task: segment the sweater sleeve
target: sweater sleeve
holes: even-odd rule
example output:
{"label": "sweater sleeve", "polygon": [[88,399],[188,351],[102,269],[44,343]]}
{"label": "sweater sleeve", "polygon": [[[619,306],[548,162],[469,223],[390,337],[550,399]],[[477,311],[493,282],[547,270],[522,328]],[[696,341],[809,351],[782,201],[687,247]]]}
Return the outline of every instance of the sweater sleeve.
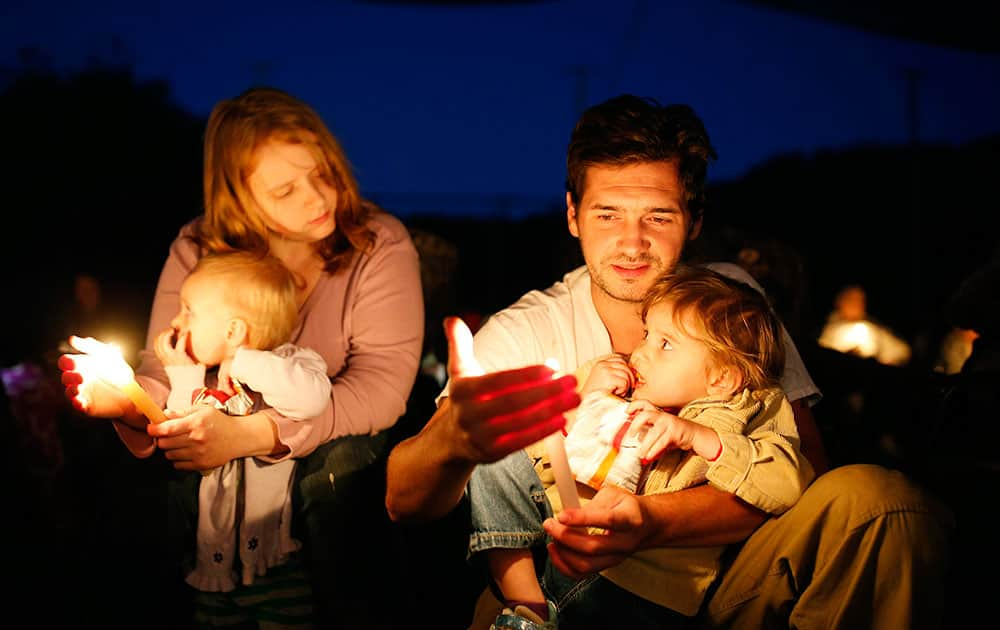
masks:
{"label": "sweater sleeve", "polygon": [[244,348],[237,349],[230,372],[231,376],[260,394],[266,403],[284,416],[297,421],[319,416],[331,403],[330,393],[331,387],[326,364],[320,355],[314,351],[289,344],[285,344],[271,351],[263,351]]}
{"label": "sweater sleeve", "polygon": [[170,385],[170,392],[167,400],[166,409],[182,412],[192,407],[192,393],[204,387],[206,371],[206,367],[203,363],[193,365],[186,365],[166,366],[165,370],[168,376]]}
{"label": "sweater sleeve", "polygon": [[[310,422],[296,422],[273,409],[266,411],[277,425],[280,442],[291,450],[279,458],[262,458],[269,461],[308,455],[321,444],[346,435],[373,434],[391,427],[405,411],[407,400],[416,378],[423,342],[424,320],[423,296],[418,255],[406,229],[397,219],[387,215],[375,226],[378,238],[372,251],[361,255],[347,290],[351,294],[345,302],[344,329],[349,336],[346,363],[332,376],[331,387],[332,404]],[[310,345],[307,339],[301,339],[302,345]]]}
{"label": "sweater sleeve", "polygon": [[[157,335],[169,326],[172,319],[178,313],[180,304],[180,286],[198,260],[198,249],[189,238],[192,228],[190,223],[183,227],[171,245],[167,259],[161,271],[154,297],[147,333],[145,348],[139,352],[140,364],[136,371],[136,380],[162,409],[165,405],[170,392],[168,377],[153,348]],[[113,425],[120,438],[131,453],[137,457],[149,457],[155,450],[155,441],[143,431],[137,430],[115,419]]]}
{"label": "sweater sleeve", "polygon": [[763,511],[776,515],[783,513],[797,501],[814,476],[813,468],[799,450],[799,441],[792,408],[782,391],[775,389],[767,390],[763,400],[763,409],[751,419],[744,432],[717,430],[723,447],[720,457],[708,465],[707,480],[717,488],[732,493]]}

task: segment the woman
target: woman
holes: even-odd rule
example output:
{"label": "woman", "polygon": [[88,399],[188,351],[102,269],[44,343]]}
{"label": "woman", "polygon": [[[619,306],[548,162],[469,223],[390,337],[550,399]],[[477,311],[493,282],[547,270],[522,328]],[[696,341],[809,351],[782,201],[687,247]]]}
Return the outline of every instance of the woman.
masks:
{"label": "woman", "polygon": [[[384,439],[344,437],[372,435],[391,427],[402,414],[415,379],[423,340],[423,305],[417,253],[402,223],[361,198],[344,152],[320,118],[307,104],[277,89],[255,88],[217,104],[210,116],[204,138],[204,215],[183,226],[172,245],[157,287],[137,380],[162,407],[169,393],[167,376],[153,349],[155,341],[180,308],[180,285],[202,254],[239,250],[270,253],[280,259],[297,278],[299,314],[291,342],[319,352],[330,370],[332,399],[321,416],[297,423],[269,408],[237,419],[209,406],[199,406],[161,424],[150,424],[121,393],[86,375],[86,357],[66,354],[60,360],[66,392],[76,408],[93,417],[111,418],[117,433],[134,456],[149,457],[158,447],[180,471],[205,471],[240,457],[255,456],[267,462],[306,457],[298,497],[300,512],[297,517],[307,550],[326,565],[336,553],[322,546],[353,543],[336,539],[345,531],[322,531],[338,475],[366,468],[380,454]],[[312,575],[319,602],[334,583]],[[382,505],[376,487],[371,487],[371,505]],[[344,496],[339,496],[337,510],[344,519]]]}

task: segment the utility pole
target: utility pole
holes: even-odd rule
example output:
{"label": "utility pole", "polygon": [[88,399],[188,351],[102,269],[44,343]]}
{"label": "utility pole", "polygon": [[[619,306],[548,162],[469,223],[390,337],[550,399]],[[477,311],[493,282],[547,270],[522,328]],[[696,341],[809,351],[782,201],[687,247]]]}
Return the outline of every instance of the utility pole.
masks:
{"label": "utility pole", "polygon": [[[920,102],[919,85],[923,74],[920,69],[913,67],[904,67],[902,72],[906,85],[906,108],[910,180],[909,184],[910,226],[910,266],[911,316],[913,324],[914,345],[919,346],[921,341],[920,336],[924,333],[927,320],[925,294],[928,289],[921,284],[926,280],[923,273],[922,220],[922,210],[920,188]],[[917,351],[922,349],[915,347]]]}

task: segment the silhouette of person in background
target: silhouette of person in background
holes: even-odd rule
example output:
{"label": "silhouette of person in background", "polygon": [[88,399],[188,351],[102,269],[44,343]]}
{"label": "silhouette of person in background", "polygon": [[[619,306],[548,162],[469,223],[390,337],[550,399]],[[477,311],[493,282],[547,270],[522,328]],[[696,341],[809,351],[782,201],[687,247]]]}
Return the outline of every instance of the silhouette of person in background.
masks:
{"label": "silhouette of person in background", "polygon": [[56,297],[57,302],[47,312],[39,349],[13,366],[0,366],[0,379],[9,401],[9,409],[16,432],[19,457],[23,459],[23,472],[39,485],[36,491],[44,499],[40,504],[55,503],[53,491],[66,462],[66,455],[59,423],[67,407],[66,400],[59,392],[56,362],[60,354],[72,350],[66,341],[71,334],[97,335],[108,327],[108,314],[102,301],[101,284],[96,275],[81,271],[74,274],[70,299]]}
{"label": "silhouette of person in background", "polygon": [[942,374],[951,375],[959,373],[971,354],[975,340],[979,337],[979,333],[973,329],[954,326],[943,336],[939,349],[939,353],[936,361],[933,370]]}
{"label": "silhouette of person in background", "polygon": [[[426,523],[396,523],[392,542],[395,546],[393,552],[400,561],[399,589],[393,596],[394,606],[402,608],[408,604],[415,614],[426,614],[427,601],[439,600],[446,592],[450,600],[449,605],[437,606],[433,613],[433,626],[441,628],[465,629],[467,625],[475,599],[485,586],[485,578],[474,570],[466,560],[467,545],[466,514],[457,509],[446,518]],[[408,403],[406,414],[389,431],[389,446],[419,433],[435,408],[434,401],[442,386],[448,347],[442,323],[445,316],[462,309],[457,291],[460,256],[456,243],[430,229],[410,226],[409,231],[419,255],[425,307],[425,335],[421,366]]]}
{"label": "silhouette of person in background", "polygon": [[867,311],[867,297],[865,289],[861,285],[852,284],[844,287],[837,294],[834,301],[834,309],[829,315],[818,339],[819,346],[836,350],[843,353],[854,354],[863,358],[872,358],[884,365],[901,366],[908,364],[911,356],[911,350],[908,343],[894,333],[891,329],[870,316]]}
{"label": "silhouette of person in background", "polygon": [[803,328],[804,308],[807,287],[805,267],[802,257],[790,244],[776,238],[749,237],[738,250],[735,256],[735,262],[745,269],[765,290],[769,299],[792,338],[798,340]]}
{"label": "silhouette of person in background", "polygon": [[36,485],[36,492],[41,499],[38,503],[54,513],[54,495],[56,483],[65,463],[65,453],[58,423],[61,413],[65,408],[65,401],[60,395],[56,384],[41,366],[31,361],[25,361],[11,366],[0,366],[0,381],[6,396],[5,419],[8,413],[15,431],[12,442],[23,467],[21,473],[31,483]]}
{"label": "silhouette of person in background", "polygon": [[75,299],[72,319],[74,323],[74,329],[68,333],[83,336],[95,336],[95,329],[99,322],[101,299],[101,285],[98,279],[89,273],[81,272],[74,277],[73,294]]}
{"label": "silhouette of person in background", "polygon": [[943,310],[945,322],[960,331],[975,331],[976,335],[967,358],[957,372],[932,373],[909,388],[915,392],[912,417],[907,418],[909,425],[898,429],[905,465],[918,478],[947,500],[954,511],[959,526],[952,573],[957,579],[948,580],[949,597],[955,601],[953,618],[948,627],[972,627],[992,617],[995,588],[992,580],[962,579],[981,570],[983,563],[1000,557],[1000,540],[996,535],[996,524],[987,505],[993,503],[1000,480],[1000,457],[995,446],[1000,442],[1000,424],[996,421],[1000,406],[1000,248],[1000,243],[990,259],[967,275],[952,292]]}
{"label": "silhouette of person in background", "polygon": [[458,250],[455,245],[443,237],[425,229],[410,227],[410,234],[420,259],[421,281],[424,296],[425,314],[424,348],[421,361],[421,373],[432,378],[439,388],[444,384],[446,376],[447,342],[441,324],[445,316],[456,312],[458,305],[456,291],[456,276],[458,265]]}
{"label": "silhouette of person in background", "polygon": [[961,372],[1000,372],[1000,243],[993,251],[991,259],[964,279],[951,297],[946,308],[947,319],[957,328],[976,331],[977,335],[969,355],[962,368]]}
{"label": "silhouette of person in background", "polygon": [[1000,338],[1000,244],[991,259],[968,275],[954,291],[945,307],[945,318],[957,330],[976,332],[970,353],[958,371],[934,375],[931,398],[926,394],[920,398],[918,409],[922,427],[908,435],[910,445],[926,456],[925,460],[934,463],[942,443],[963,444],[962,457],[984,468],[996,471],[1000,469],[994,446],[1000,438],[1000,425],[994,419],[1000,406]]}
{"label": "silhouette of person in background", "polygon": [[102,285],[98,277],[90,273],[81,271],[74,275],[72,290],[73,300],[67,307],[58,311],[60,319],[56,332],[57,344],[46,352],[54,365],[59,354],[75,351],[66,342],[71,335],[108,339],[108,315],[102,293]]}

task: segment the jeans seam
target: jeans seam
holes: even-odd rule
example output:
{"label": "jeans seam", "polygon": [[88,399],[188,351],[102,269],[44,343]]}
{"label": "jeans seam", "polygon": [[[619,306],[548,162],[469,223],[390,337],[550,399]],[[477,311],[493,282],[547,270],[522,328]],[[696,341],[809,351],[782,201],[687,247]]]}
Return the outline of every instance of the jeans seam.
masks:
{"label": "jeans seam", "polygon": [[480,532],[470,534],[469,553],[473,554],[496,548],[512,548],[516,549],[533,547],[546,536],[542,531],[536,534],[521,532]]}

